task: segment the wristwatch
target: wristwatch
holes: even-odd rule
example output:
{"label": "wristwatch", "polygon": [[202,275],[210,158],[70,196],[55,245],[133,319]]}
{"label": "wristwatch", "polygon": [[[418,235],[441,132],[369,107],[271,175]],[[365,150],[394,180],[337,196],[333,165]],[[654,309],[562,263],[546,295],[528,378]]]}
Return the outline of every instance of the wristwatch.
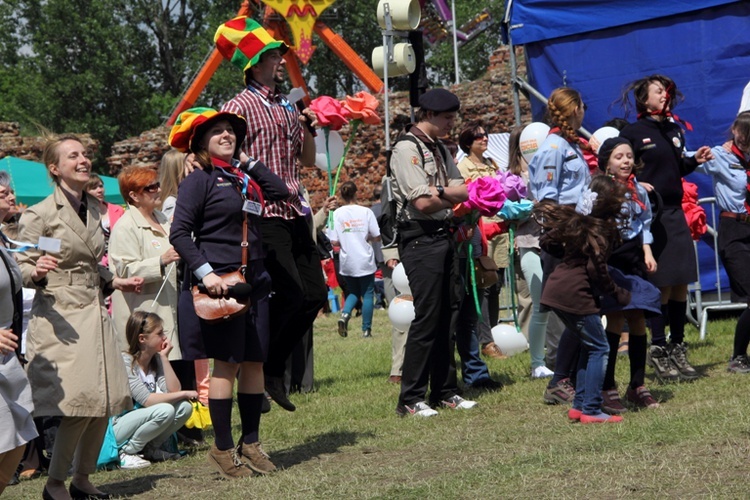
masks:
{"label": "wristwatch", "polygon": [[444,187],[440,185],[436,185],[437,195],[439,198],[443,198],[444,194]]}

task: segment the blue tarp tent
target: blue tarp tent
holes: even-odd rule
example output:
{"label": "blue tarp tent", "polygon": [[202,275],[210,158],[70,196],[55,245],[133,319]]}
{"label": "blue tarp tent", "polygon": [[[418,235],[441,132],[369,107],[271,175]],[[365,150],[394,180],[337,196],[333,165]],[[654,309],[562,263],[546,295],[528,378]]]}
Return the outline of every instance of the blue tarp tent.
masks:
{"label": "blue tarp tent", "polygon": [[[617,101],[626,83],[650,74],[663,73],[674,79],[686,100],[676,108],[677,115],[692,123],[695,131],[686,133],[687,148],[691,151],[705,144],[713,146],[724,142],[739,107],[743,89],[750,79],[750,2],[733,0],[568,0],[509,0],[504,27],[504,38],[513,45],[525,45],[528,84],[546,97],[555,87],[568,86],[580,91],[588,107],[583,127],[590,131],[598,130],[608,119],[624,116]],[[713,270],[713,252],[701,248],[713,241],[699,243],[701,267],[701,284],[704,290],[716,289],[716,276]],[[713,196],[710,178],[693,173],[687,180],[698,184],[701,197]],[[542,102],[532,100],[532,112],[536,121],[542,121],[544,109]]]}
{"label": "blue tarp tent", "polygon": [[[38,203],[51,194],[53,190],[52,182],[44,164],[8,156],[0,159],[0,169],[10,173],[13,187],[15,191],[18,202],[30,206]],[[101,175],[105,190],[105,201],[116,204],[125,204],[120,192],[117,179]]]}

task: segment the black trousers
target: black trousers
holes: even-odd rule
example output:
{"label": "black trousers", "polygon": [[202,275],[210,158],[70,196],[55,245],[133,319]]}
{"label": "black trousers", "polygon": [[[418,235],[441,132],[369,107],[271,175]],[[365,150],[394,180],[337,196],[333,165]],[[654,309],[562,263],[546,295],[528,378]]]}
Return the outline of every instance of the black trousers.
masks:
{"label": "black trousers", "polygon": [[461,282],[458,271],[458,261],[452,235],[446,231],[438,234],[418,236],[399,245],[400,257],[406,272],[414,299],[415,318],[409,329],[406,343],[402,374],[402,382],[399,403],[411,405],[426,399],[427,386],[430,382],[430,402],[434,404],[457,393],[455,369],[453,334],[460,304]]}
{"label": "black trousers", "polygon": [[291,220],[286,220],[279,218],[265,218],[261,220],[261,227],[264,247],[266,251],[265,266],[271,277],[273,294],[270,301],[270,338],[268,358],[264,366],[264,371],[267,376],[284,377],[287,359],[298,342],[313,324],[318,312],[324,305],[327,300],[327,292],[323,277],[320,259],[307,222],[302,216]]}

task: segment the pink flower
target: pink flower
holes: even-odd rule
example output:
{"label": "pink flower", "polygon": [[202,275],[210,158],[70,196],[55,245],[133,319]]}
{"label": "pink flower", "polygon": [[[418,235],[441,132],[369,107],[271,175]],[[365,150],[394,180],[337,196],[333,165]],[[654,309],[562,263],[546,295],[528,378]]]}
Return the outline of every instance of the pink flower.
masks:
{"label": "pink flower", "polygon": [[527,187],[522,177],[519,176],[506,171],[507,172],[498,172],[496,177],[502,186],[507,199],[516,202],[526,198],[527,192]]}
{"label": "pink flower", "polygon": [[364,124],[375,125],[380,124],[381,120],[376,111],[379,105],[378,99],[366,92],[362,91],[353,96],[347,96],[342,106],[349,111],[350,118],[353,120],[361,120]]}
{"label": "pink flower", "polygon": [[482,216],[490,217],[496,215],[501,209],[507,198],[502,185],[496,177],[482,177],[468,183],[467,187],[469,198],[464,203],[467,207],[478,212]]}
{"label": "pink flower", "polygon": [[321,96],[311,101],[309,108],[315,112],[317,116],[318,122],[321,127],[327,127],[331,130],[337,131],[341,129],[343,125],[348,124],[349,111],[343,107],[339,101],[329,96]]}

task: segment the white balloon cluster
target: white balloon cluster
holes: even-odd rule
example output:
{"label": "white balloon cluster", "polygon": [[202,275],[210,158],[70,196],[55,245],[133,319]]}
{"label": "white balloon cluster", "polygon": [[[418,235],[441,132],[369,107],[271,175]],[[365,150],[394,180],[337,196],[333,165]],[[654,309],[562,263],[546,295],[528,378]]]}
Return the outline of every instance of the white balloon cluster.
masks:
{"label": "white balloon cluster", "polygon": [[513,325],[505,324],[499,324],[494,327],[491,330],[494,342],[503,353],[508,356],[512,356],[528,349],[528,342],[524,335],[516,329]]}
{"label": "white balloon cluster", "polygon": [[401,294],[394,298],[390,303],[388,307],[388,312],[389,318],[392,324],[397,330],[404,331],[408,330],[415,317],[415,313],[412,296],[407,294]]}

